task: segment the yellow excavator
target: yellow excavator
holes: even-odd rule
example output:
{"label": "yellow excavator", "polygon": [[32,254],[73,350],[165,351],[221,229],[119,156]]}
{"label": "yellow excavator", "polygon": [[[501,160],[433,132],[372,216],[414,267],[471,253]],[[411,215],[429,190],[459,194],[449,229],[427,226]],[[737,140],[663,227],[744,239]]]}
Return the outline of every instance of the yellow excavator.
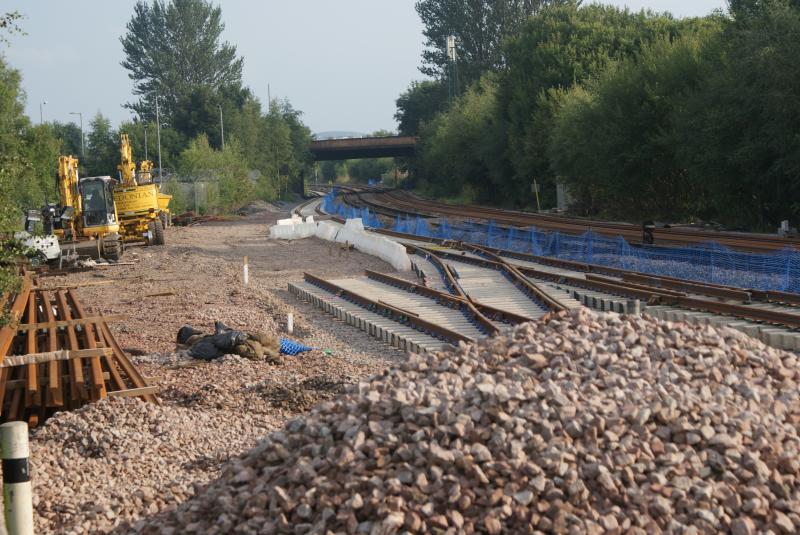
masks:
{"label": "yellow excavator", "polygon": [[143,241],[148,245],[161,245],[165,243],[164,230],[169,221],[169,203],[171,195],[162,194],[158,185],[152,181],[152,162],[146,160],[140,163],[140,171],[137,175],[128,134],[122,134],[120,147],[121,161],[118,167],[120,175],[120,184],[114,188],[113,195],[119,218],[121,231],[124,242]]}
{"label": "yellow excavator", "polygon": [[73,243],[87,239],[96,240],[98,255],[113,261],[118,261],[123,252],[123,244],[119,231],[120,227],[113,197],[113,186],[115,181],[110,176],[78,177],[78,159],[71,156],[60,156],[58,164],[58,186],[60,198],[60,206],[47,206],[45,217],[49,220],[47,225],[60,241]]}

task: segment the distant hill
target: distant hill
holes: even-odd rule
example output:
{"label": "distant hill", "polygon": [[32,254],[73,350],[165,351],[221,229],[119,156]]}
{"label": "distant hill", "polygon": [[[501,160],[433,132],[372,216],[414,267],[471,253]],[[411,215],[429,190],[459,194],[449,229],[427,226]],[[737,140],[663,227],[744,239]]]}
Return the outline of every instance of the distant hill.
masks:
{"label": "distant hill", "polygon": [[365,137],[369,135],[364,133],[359,132],[343,131],[327,131],[323,132],[319,132],[315,134],[316,139],[320,140],[334,138],[357,137]]}

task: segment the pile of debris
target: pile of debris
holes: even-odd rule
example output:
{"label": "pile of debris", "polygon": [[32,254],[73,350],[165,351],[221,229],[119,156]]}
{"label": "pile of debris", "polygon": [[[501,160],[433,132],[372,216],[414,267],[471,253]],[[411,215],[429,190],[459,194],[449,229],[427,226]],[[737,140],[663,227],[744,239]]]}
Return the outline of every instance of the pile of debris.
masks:
{"label": "pile of debris", "polygon": [[732,330],[662,322],[646,317],[598,315],[581,308],[517,327],[508,334],[440,354],[412,356],[401,368],[358,384],[337,400],[322,403],[304,418],[295,419],[225,468],[220,478],[175,510],[136,524],[135,531],[146,533],[326,533],[464,532],[507,533],[712,533],[727,531],[742,535],[759,532],[794,533],[800,529],[800,410],[797,355],[775,350]]}
{"label": "pile of debris", "polygon": [[177,349],[184,351],[193,358],[204,360],[213,360],[230,354],[234,354],[252,360],[263,360],[275,364],[283,364],[283,358],[280,353],[281,341],[278,337],[265,333],[247,333],[243,331],[232,329],[217,320],[214,334],[206,335],[190,326],[182,326],[177,335]]}
{"label": "pile of debris", "polygon": [[31,442],[32,476],[36,526],[39,533],[91,533],[106,532],[122,522],[131,521],[145,514],[154,514],[184,501],[210,479],[216,477],[231,454],[253,446],[255,437],[268,432],[264,421],[246,413],[227,413],[224,419],[211,412],[172,406],[167,407],[132,399],[110,398],[71,412],[59,412],[34,432]]}

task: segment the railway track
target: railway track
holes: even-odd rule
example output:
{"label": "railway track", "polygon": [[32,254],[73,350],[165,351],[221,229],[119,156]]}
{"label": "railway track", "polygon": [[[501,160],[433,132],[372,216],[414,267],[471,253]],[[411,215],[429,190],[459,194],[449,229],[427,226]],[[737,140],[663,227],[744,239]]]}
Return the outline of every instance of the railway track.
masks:
{"label": "railway track", "polygon": [[[493,221],[498,224],[526,228],[532,226],[542,229],[561,232],[570,235],[581,235],[589,231],[609,237],[623,236],[629,243],[641,243],[642,229],[634,224],[571,218],[562,216],[532,213],[469,205],[452,205],[426,199],[406,192],[394,191],[372,191],[365,189],[344,189],[345,201],[356,206],[365,206],[378,213],[392,217],[399,215],[416,215],[432,218],[445,216],[456,219]],[[713,242],[738,250],[753,252],[775,252],[789,247],[800,251],[800,238],[787,238],[769,234],[755,234],[702,230],[674,227],[654,229],[655,243],[663,245],[695,245]]]}
{"label": "railway track", "polygon": [[[773,292],[694,282],[668,277],[659,277],[632,271],[490,248],[445,240],[376,229],[379,233],[403,243],[413,257],[413,267],[427,289],[456,296],[482,306],[486,317],[503,317],[494,325],[513,324],[539,317],[548,311],[583,305],[596,309],[621,312],[644,310],[662,319],[701,322],[713,325],[728,325],[777,347],[800,351],[800,295],[783,292]],[[556,303],[542,304],[551,299]]]}

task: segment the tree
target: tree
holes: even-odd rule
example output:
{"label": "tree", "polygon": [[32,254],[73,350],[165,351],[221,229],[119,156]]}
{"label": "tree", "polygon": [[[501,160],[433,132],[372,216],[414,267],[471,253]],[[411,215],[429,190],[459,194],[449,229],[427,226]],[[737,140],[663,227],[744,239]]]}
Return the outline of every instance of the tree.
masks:
{"label": "tree", "polygon": [[524,23],[517,36],[507,40],[503,48],[507,64],[499,79],[497,129],[504,142],[496,145],[505,148],[495,153],[499,156],[488,165],[493,179],[500,187],[501,199],[505,201],[528,199],[532,180],[536,178],[548,202],[555,200],[555,179],[547,153],[555,108],[549,97],[561,90],[580,84],[600,74],[614,62],[635,56],[645,46],[661,38],[669,40],[702,24],[693,19],[677,20],[668,15],[643,11],[636,13],[610,6],[596,4],[583,7],[569,6],[548,6]]}
{"label": "tree", "polygon": [[490,184],[486,179],[488,171],[486,163],[489,158],[487,151],[492,146],[487,142],[496,111],[496,97],[497,85],[494,75],[485,75],[478,83],[474,84],[460,97],[455,101],[448,112],[439,115],[423,128],[421,146],[423,175],[431,178],[429,184],[430,191],[435,194],[450,197],[462,196],[462,199],[473,201],[476,194],[483,200],[490,198],[492,193]]}
{"label": "tree", "polygon": [[141,0],[134,6],[134,13],[127,25],[127,32],[121,39],[125,60],[120,64],[129,71],[129,77],[134,83],[134,94],[140,97],[137,102],[126,104],[141,118],[152,121],[155,117],[155,94],[160,95],[159,103],[165,116],[171,119],[178,109],[185,106],[199,88],[208,88],[213,94],[229,86],[240,88],[243,60],[237,56],[236,47],[220,39],[225,26],[221,17],[221,9],[204,0],[170,0],[169,4],[161,0],[153,0],[152,4]]}
{"label": "tree", "polygon": [[389,157],[383,158],[372,158],[353,160],[347,162],[348,173],[352,181],[359,183],[366,183],[372,180],[380,180],[395,167],[394,159]]}
{"label": "tree", "polygon": [[570,0],[420,0],[414,5],[424,27],[423,34],[426,39],[421,73],[437,78],[446,78],[448,60],[446,47],[447,37],[451,35],[456,37],[459,75],[464,87],[479,77],[483,72],[500,68],[504,63],[500,46],[504,38],[515,34],[524,20],[547,4],[571,4]]}
{"label": "tree", "polygon": [[83,159],[81,137],[82,132],[79,126],[73,122],[63,123],[54,120],[51,124],[55,137],[60,141],[60,154],[72,155]]}
{"label": "tree", "polygon": [[117,166],[120,161],[120,142],[116,133],[111,127],[110,121],[98,111],[90,123],[90,132],[87,137],[86,149],[88,154],[85,163],[87,175],[92,176],[100,176],[104,175],[117,176]]}
{"label": "tree", "polygon": [[739,0],[731,3],[731,18],[725,20],[721,39],[709,46],[709,74],[703,87],[688,100],[682,126],[683,134],[691,137],[679,148],[689,171],[711,189],[708,217],[713,217],[730,226],[773,230],[786,218],[797,224],[800,219],[800,140],[796,129],[800,121],[800,67],[796,59],[800,54],[800,3],[795,0]]}
{"label": "tree", "polygon": [[396,102],[396,112],[394,117],[398,124],[398,130],[401,135],[417,136],[423,124],[433,119],[435,115],[446,108],[448,99],[447,86],[443,82],[436,80],[427,80],[419,82],[412,82],[411,86],[399,96]]}
{"label": "tree", "polygon": [[19,22],[24,16],[17,11],[13,11],[0,14],[0,43],[8,44],[8,40],[7,35],[20,34],[25,34],[19,25]]}
{"label": "tree", "polygon": [[233,139],[227,142],[224,150],[215,150],[210,145],[208,139],[205,135],[201,135],[190,143],[180,156],[180,168],[182,173],[191,177],[195,180],[217,181],[219,185],[219,207],[224,211],[231,211],[237,209],[253,198],[254,188],[237,141]]}
{"label": "tree", "polygon": [[689,174],[679,155],[679,148],[684,142],[676,124],[683,112],[686,100],[698,89],[706,73],[700,50],[705,40],[697,36],[688,36],[672,41],[661,39],[646,47],[640,55],[615,63],[584,88],[577,86],[565,95],[558,111],[549,150],[554,171],[564,180],[586,211],[607,216],[644,220],[649,219],[678,220],[694,217],[707,203],[707,184]]}

